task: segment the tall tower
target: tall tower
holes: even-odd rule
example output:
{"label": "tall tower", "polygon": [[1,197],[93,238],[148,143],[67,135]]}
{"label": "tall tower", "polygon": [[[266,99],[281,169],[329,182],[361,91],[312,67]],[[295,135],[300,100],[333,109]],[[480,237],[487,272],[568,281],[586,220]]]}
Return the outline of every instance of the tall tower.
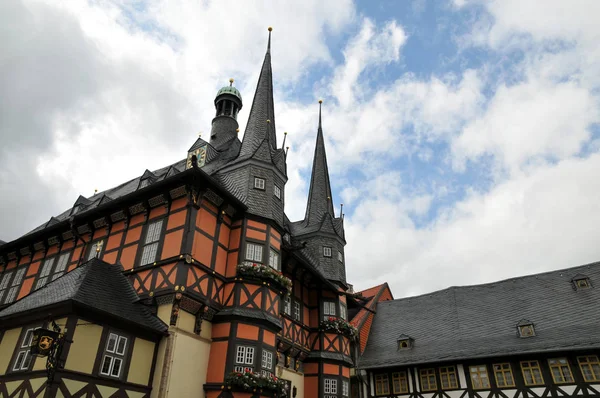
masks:
{"label": "tall tower", "polygon": [[284,148],[277,148],[273,95],[273,90],[271,60],[271,27],[269,33],[267,48],[241,146],[237,157],[219,170],[219,177],[228,184],[235,187],[238,196],[248,207],[247,213],[274,221],[279,227],[283,228],[284,216],[285,185],[287,181],[287,175],[285,153]]}
{"label": "tall tower", "polygon": [[237,137],[237,130],[239,126],[237,120],[237,116],[243,105],[241,95],[238,89],[233,86],[234,79],[230,79],[230,85],[223,87],[218,91],[214,102],[216,110],[216,114],[212,121],[210,140],[210,144],[217,149],[223,144],[231,140],[232,138]]}
{"label": "tall tower", "polygon": [[307,206],[304,220],[292,224],[297,239],[306,242],[307,247],[317,261],[321,271],[326,278],[346,288],[346,280],[344,248],[346,243],[342,216],[335,218],[323,133],[321,111],[322,101],[319,101],[319,114],[318,127]]}

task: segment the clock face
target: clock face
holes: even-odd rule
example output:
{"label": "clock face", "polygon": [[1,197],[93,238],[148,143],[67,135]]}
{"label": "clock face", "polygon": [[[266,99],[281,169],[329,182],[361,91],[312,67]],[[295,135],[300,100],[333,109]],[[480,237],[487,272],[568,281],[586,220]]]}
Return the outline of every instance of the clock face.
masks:
{"label": "clock face", "polygon": [[186,168],[191,168],[192,166],[192,156],[194,156],[195,155],[197,159],[197,163],[198,167],[202,167],[205,165],[206,159],[206,145],[188,153]]}

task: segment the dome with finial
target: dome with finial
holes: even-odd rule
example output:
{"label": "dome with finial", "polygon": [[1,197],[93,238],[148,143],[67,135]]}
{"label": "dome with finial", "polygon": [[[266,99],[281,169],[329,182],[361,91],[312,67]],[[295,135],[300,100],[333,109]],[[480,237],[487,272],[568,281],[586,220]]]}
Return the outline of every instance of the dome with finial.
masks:
{"label": "dome with finial", "polygon": [[241,94],[237,88],[233,86],[234,79],[232,77],[229,81],[231,85],[222,87],[217,93],[216,97],[219,97],[220,95],[227,94],[235,96],[242,102],[242,98]]}

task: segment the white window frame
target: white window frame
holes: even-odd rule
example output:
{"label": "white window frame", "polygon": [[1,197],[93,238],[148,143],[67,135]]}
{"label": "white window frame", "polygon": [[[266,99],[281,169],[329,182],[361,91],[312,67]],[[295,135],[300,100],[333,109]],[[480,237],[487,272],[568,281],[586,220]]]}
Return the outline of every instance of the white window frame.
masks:
{"label": "white window frame", "polygon": [[343,255],[341,251],[338,251],[338,261],[343,263]]}
{"label": "white window frame", "polygon": [[246,242],[246,259],[250,261],[262,263],[263,255],[263,247],[262,245],[250,242]]}
{"label": "white window frame", "polygon": [[18,347],[18,351],[14,362],[12,367],[12,371],[27,371],[31,365],[32,357],[30,354],[30,347],[32,342],[33,336],[33,331],[38,329],[41,327],[32,327],[27,329]]}
{"label": "white window frame", "polygon": [[258,177],[254,177],[254,188],[257,189],[261,190],[265,190],[266,182],[267,181],[263,178]]}
{"label": "white window frame", "polygon": [[267,375],[269,376],[273,374],[274,365],[273,358],[273,352],[265,349],[263,349],[262,352],[261,368],[261,372],[263,375]]}
{"label": "white window frame", "polygon": [[62,254],[61,254],[56,265],[52,275],[51,280],[54,281],[65,273],[70,258],[71,252],[67,252]]}
{"label": "white window frame", "polygon": [[234,371],[239,372],[253,371],[254,365],[254,361],[255,347],[251,346],[238,345],[236,348],[236,353]]}
{"label": "white window frame", "polygon": [[43,262],[38,279],[35,286],[35,290],[45,286],[50,279],[56,258],[57,257],[51,257],[53,258],[48,258]]}
{"label": "white window frame", "polygon": [[[100,366],[100,375],[120,379],[125,362],[125,358],[127,351],[128,338],[115,332],[110,332],[106,342],[106,344]],[[104,370],[106,361],[108,360],[108,370]],[[115,364],[119,363],[119,365],[115,373]],[[112,347],[110,342],[114,342]],[[121,341],[124,344],[121,346]]]}
{"label": "white window frame", "polygon": [[347,309],[345,304],[340,303],[340,318],[344,320],[347,320]]}
{"label": "white window frame", "polygon": [[332,248],[328,246],[324,246],[323,249],[323,256],[326,257],[332,257]]}
{"label": "white window frame", "polygon": [[100,255],[102,253],[103,245],[103,240],[99,240],[95,242],[91,245],[91,247],[90,251],[88,254],[87,261],[91,260],[96,257]]}
{"label": "white window frame", "polygon": [[323,320],[327,320],[331,317],[337,318],[337,314],[336,303],[335,301],[328,300],[324,300],[326,301],[323,301]]}
{"label": "white window frame", "polygon": [[15,271],[6,271],[1,275],[0,282],[0,303],[4,302],[3,301],[4,295],[9,289],[9,283],[14,272]]}
{"label": "white window frame", "polygon": [[303,321],[302,320],[302,304],[299,300],[295,299],[293,303],[293,319],[299,322]]}
{"label": "white window frame", "polygon": [[281,269],[279,259],[279,253],[275,250],[272,248],[270,248],[269,255],[269,266],[274,269],[278,271]]}
{"label": "white window frame", "polygon": [[346,380],[342,380],[342,396],[346,397],[349,396],[349,382]]}
{"label": "white window frame", "polygon": [[146,231],[146,235],[140,261],[140,266],[151,264],[155,262],[157,257],[158,247],[160,239],[162,235],[162,230],[164,218],[150,223],[149,224]]}
{"label": "white window frame", "polygon": [[324,393],[326,394],[330,394],[337,395],[337,379],[325,378],[324,381]]}
{"label": "white window frame", "polygon": [[10,288],[6,289],[7,293],[4,299],[4,304],[12,303],[16,298],[20,289],[26,271],[26,267],[22,267],[14,271],[14,277],[10,285]]}
{"label": "white window frame", "polygon": [[281,199],[281,188],[277,185],[275,183],[274,188],[274,196],[279,199]]}
{"label": "white window frame", "polygon": [[284,298],[283,303],[283,313],[289,316],[291,316],[291,297],[290,295],[286,295]]}

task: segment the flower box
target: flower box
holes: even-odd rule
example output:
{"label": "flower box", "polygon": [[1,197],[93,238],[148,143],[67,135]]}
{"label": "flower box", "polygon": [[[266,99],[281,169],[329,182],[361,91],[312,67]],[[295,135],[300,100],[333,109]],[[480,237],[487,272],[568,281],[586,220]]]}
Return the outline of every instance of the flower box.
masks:
{"label": "flower box", "polygon": [[271,394],[275,397],[288,397],[288,393],[285,381],[279,379],[274,375],[265,375],[248,371],[243,372],[231,372],[225,379],[225,385],[229,388],[234,388],[241,389],[245,391]]}
{"label": "flower box", "polygon": [[268,280],[280,286],[285,292],[287,294],[291,292],[292,285],[292,281],[281,273],[270,267],[262,264],[248,262],[237,265],[237,274],[241,276],[263,280]]}
{"label": "flower box", "polygon": [[352,325],[348,322],[340,318],[329,317],[328,319],[321,322],[320,326],[320,330],[328,332],[334,332],[345,336],[351,339],[355,339],[358,335],[358,330]]}

